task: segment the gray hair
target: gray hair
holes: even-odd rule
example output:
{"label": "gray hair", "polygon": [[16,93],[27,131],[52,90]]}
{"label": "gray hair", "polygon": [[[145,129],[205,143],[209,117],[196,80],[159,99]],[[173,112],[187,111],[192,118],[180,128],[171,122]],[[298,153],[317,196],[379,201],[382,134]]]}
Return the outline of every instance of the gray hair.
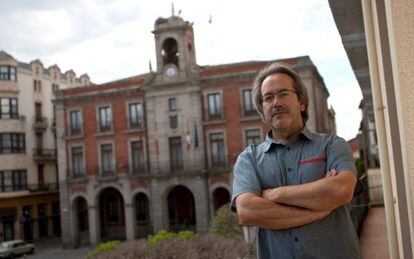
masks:
{"label": "gray hair", "polygon": [[263,121],[264,121],[263,103],[262,105],[263,100],[261,92],[261,87],[264,80],[269,76],[276,73],[282,73],[287,75],[291,77],[294,81],[293,86],[297,94],[299,101],[304,103],[305,110],[301,112],[302,119],[305,124],[309,117],[308,112],[309,97],[308,96],[307,90],[301,78],[295,71],[288,67],[279,63],[272,63],[259,72],[254,81],[252,92],[253,101],[256,109]]}

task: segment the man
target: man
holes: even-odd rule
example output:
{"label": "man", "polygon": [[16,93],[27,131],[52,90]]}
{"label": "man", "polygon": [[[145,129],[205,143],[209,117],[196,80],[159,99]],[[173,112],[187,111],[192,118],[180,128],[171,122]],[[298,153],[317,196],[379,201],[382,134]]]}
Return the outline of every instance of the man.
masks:
{"label": "man", "polygon": [[241,224],[256,226],[257,252],[258,258],[361,258],[358,239],[349,212],[347,203],[351,201],[357,180],[354,161],[347,143],[341,138],[334,135],[311,133],[305,126],[308,116],[308,96],[305,86],[297,73],[287,67],[272,64],[259,73],[255,81],[252,93],[256,108],[262,119],[272,130],[268,132],[265,142],[259,145],[248,147],[240,154],[234,167],[232,209],[237,212]]}

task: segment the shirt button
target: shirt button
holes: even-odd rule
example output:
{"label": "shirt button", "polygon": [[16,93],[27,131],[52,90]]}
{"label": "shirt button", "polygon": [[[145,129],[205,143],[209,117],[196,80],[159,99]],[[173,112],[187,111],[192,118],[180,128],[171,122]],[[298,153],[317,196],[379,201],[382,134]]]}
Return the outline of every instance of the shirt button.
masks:
{"label": "shirt button", "polygon": [[296,242],[300,241],[299,240],[298,237],[295,237],[294,240]]}
{"label": "shirt button", "polygon": [[291,172],[292,169],[290,168],[288,168],[288,172]]}

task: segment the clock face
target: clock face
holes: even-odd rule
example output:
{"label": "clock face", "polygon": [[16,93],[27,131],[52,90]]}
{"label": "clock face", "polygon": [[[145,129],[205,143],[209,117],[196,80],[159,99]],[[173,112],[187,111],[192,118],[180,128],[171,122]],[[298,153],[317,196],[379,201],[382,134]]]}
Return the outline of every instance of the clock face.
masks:
{"label": "clock face", "polygon": [[172,77],[176,75],[176,69],[173,67],[168,67],[166,70],[166,74],[168,77]]}

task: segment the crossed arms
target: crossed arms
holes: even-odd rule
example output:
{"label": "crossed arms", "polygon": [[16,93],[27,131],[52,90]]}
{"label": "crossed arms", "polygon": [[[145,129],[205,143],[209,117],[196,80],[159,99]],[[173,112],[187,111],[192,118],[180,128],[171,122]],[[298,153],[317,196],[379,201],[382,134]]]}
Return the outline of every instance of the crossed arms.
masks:
{"label": "crossed arms", "polygon": [[336,175],[328,173],[326,177],[313,182],[291,186],[284,186],[272,189],[267,189],[262,192],[262,196],[249,192],[240,195],[235,199],[240,224],[249,225],[272,229],[285,229],[304,225],[326,217],[331,211],[340,206],[351,201],[356,183],[356,175],[350,171],[343,171]]}

